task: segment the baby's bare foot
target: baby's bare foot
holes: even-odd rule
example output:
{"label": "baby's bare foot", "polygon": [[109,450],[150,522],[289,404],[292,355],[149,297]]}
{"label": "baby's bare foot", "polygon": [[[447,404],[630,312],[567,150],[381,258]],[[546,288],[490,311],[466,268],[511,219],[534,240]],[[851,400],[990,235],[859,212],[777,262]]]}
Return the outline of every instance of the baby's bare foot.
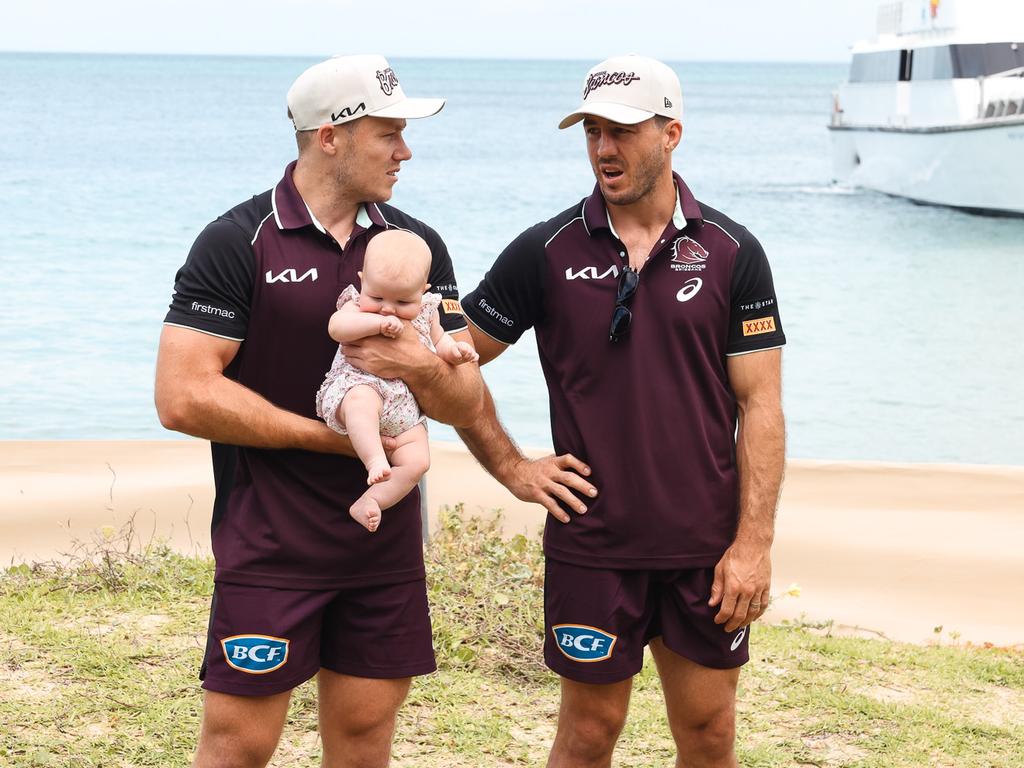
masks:
{"label": "baby's bare foot", "polygon": [[367,485],[372,485],[381,482],[390,478],[391,474],[391,468],[388,462],[383,458],[379,460],[371,461],[367,466],[368,474],[367,481]]}
{"label": "baby's bare foot", "polygon": [[367,497],[360,497],[350,508],[350,515],[370,532],[374,532],[378,527],[382,517],[380,508],[377,502],[371,498]]}

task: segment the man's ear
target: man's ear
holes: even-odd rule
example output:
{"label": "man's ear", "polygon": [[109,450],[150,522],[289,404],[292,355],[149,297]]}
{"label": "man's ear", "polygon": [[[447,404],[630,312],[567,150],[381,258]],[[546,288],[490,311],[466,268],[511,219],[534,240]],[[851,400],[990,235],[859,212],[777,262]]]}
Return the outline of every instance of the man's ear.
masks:
{"label": "man's ear", "polygon": [[666,143],[666,147],[668,151],[673,151],[677,147],[681,140],[683,131],[683,127],[681,122],[677,120],[672,120],[666,127],[665,135]]}
{"label": "man's ear", "polygon": [[338,127],[329,124],[320,126],[316,132],[316,143],[322,151],[329,155],[333,155],[337,152],[337,148],[334,144],[335,135]]}

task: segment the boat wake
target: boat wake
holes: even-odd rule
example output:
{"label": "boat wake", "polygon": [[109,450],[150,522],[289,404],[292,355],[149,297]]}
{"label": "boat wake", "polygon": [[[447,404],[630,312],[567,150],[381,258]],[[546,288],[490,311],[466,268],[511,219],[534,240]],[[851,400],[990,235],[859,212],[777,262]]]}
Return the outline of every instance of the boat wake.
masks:
{"label": "boat wake", "polygon": [[767,185],[772,192],[782,192],[812,195],[841,196],[851,196],[860,194],[862,190],[836,182],[825,184],[781,184]]}

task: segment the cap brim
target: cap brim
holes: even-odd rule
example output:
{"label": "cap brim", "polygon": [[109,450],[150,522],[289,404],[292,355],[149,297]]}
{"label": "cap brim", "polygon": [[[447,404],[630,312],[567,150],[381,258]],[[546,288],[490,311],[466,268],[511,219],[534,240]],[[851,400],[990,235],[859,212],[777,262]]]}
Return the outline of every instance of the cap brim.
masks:
{"label": "cap brim", "polygon": [[614,122],[626,125],[633,125],[654,117],[656,113],[614,103],[597,103],[584,103],[574,112],[565,117],[558,125],[559,129],[565,129],[583,120],[586,116],[591,115],[604,118]]}
{"label": "cap brim", "polygon": [[445,104],[445,99],[405,98],[405,99],[369,114],[371,116],[387,118],[415,119],[428,117],[439,113]]}

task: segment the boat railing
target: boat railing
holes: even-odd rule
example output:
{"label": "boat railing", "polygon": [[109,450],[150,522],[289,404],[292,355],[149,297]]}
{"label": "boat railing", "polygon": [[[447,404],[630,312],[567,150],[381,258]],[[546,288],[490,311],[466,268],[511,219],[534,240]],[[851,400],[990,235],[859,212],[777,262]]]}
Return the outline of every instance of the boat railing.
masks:
{"label": "boat railing", "polygon": [[842,125],[843,111],[840,104],[839,90],[833,90],[832,95],[832,102],[833,106],[831,116],[831,124],[834,128]]}
{"label": "boat railing", "polygon": [[979,88],[977,115],[978,120],[991,120],[1024,115],[1024,66],[977,78]]}

